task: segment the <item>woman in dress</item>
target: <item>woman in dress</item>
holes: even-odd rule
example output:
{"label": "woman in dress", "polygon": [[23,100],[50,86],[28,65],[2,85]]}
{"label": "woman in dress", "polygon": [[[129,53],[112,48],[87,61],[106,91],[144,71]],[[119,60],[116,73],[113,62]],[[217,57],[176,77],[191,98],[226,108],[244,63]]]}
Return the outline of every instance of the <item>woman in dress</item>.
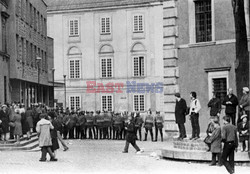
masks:
{"label": "woman in dress", "polygon": [[21,119],[22,119],[20,114],[19,109],[15,109],[15,114],[14,112],[13,120],[12,120],[14,123],[15,127],[14,131],[14,135],[16,139],[16,144],[20,144],[20,137],[22,134],[22,128]]}
{"label": "woman in dress", "polygon": [[32,116],[33,112],[31,108],[29,107],[28,106],[26,113],[25,112],[27,123],[28,121],[28,125],[30,133],[30,135],[33,131],[33,117]]}

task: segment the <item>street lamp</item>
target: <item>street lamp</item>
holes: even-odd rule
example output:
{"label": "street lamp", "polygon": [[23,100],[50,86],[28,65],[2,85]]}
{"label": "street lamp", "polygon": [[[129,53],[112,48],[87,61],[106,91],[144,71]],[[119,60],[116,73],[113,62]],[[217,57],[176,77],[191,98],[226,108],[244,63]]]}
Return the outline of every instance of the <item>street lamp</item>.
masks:
{"label": "street lamp", "polygon": [[63,75],[64,81],[64,95],[65,99],[64,104],[66,110],[66,75]]}
{"label": "street lamp", "polygon": [[53,103],[53,108],[54,106],[54,102],[55,104],[54,97],[54,76],[55,68],[50,69],[52,70],[52,76],[53,88],[53,92],[52,90],[53,94],[52,92],[53,97],[53,101],[52,99]]}
{"label": "street lamp", "polygon": [[42,59],[42,58],[38,56],[37,58],[36,56],[36,61],[38,69],[38,79],[37,94],[37,102],[40,102],[40,62]]}

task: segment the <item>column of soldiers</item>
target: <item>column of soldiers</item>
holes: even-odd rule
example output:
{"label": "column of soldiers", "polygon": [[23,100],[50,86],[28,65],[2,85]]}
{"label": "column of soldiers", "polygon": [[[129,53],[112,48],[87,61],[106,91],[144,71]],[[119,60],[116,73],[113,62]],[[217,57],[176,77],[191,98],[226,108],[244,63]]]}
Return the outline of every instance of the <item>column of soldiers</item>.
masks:
{"label": "column of soldiers", "polygon": [[[57,121],[61,122],[62,128],[62,135],[64,139],[107,139],[120,140],[125,139],[126,132],[125,128],[128,121],[128,117],[130,114],[134,117],[136,128],[137,139],[142,141],[142,129],[145,128],[145,132],[144,141],[147,141],[147,135],[150,131],[151,139],[153,141],[157,141],[158,133],[160,131],[161,141],[163,141],[163,123],[164,121],[162,116],[159,111],[154,116],[150,110],[146,115],[144,120],[140,113],[129,113],[127,112],[117,113],[105,111],[103,112],[98,111],[94,112],[85,111],[69,112],[68,109],[65,113],[58,110],[53,111],[57,114]],[[155,127],[155,137],[153,134],[153,130]]]}
{"label": "column of soldiers", "polygon": [[[137,113],[119,112],[117,113],[105,111],[102,112],[98,111],[94,112],[84,111],[79,110],[75,112],[71,112],[67,108],[63,113],[63,109],[55,108],[57,109],[50,109],[43,104],[39,103],[33,104],[26,109],[23,105],[18,103],[13,105],[20,110],[22,110],[22,119],[25,123],[28,122],[27,126],[27,133],[29,130],[29,133],[36,132],[35,128],[37,123],[40,119],[39,117],[41,113],[47,113],[55,115],[56,119],[59,124],[59,131],[61,135],[64,139],[109,139],[120,140],[125,139],[126,133],[126,128],[128,121],[128,116],[131,114],[135,122],[137,139],[141,141],[143,140],[142,137],[144,132],[144,141],[147,141],[147,135],[149,131],[152,141],[157,141],[158,132],[160,132],[161,137],[161,141],[163,141],[163,118],[160,114],[160,112],[156,112],[154,116],[150,110],[146,113],[142,113],[136,112]],[[10,132],[10,139],[14,139],[14,131],[13,127],[9,126],[9,122],[12,120],[11,116],[12,116],[11,112],[2,112],[2,108],[0,107],[1,114],[0,121],[6,117],[8,121],[6,121],[6,125],[8,128],[8,132]],[[2,105],[5,106],[11,111],[12,105],[7,105]],[[5,135],[5,132],[1,132],[1,134]],[[21,132],[25,135],[26,131]],[[156,132],[154,137],[153,132]],[[3,135],[4,140],[6,139]],[[1,115],[6,115],[5,117]]]}

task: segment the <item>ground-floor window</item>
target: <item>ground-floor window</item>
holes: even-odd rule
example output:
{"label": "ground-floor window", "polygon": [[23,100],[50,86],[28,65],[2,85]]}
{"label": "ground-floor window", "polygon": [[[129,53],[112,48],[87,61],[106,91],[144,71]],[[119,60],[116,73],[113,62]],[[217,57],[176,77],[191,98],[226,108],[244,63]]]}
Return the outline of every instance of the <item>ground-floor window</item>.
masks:
{"label": "ground-floor window", "polygon": [[134,95],[133,98],[134,111],[145,111],[145,95]]}
{"label": "ground-floor window", "polygon": [[70,102],[69,100],[70,105],[70,109],[72,110],[76,110],[80,108],[80,96],[70,96]]}
{"label": "ground-floor window", "polygon": [[101,110],[103,111],[105,110],[109,111],[113,111],[113,96],[111,95],[104,95],[106,96],[102,96],[101,99],[101,108],[102,106]]}
{"label": "ground-floor window", "polygon": [[229,88],[228,73],[230,72],[226,71],[218,71],[216,72],[208,72],[208,76],[209,94],[209,98],[211,99],[213,95],[213,92],[215,92],[220,95],[219,96],[222,102],[224,99],[224,98],[227,94],[227,89]]}

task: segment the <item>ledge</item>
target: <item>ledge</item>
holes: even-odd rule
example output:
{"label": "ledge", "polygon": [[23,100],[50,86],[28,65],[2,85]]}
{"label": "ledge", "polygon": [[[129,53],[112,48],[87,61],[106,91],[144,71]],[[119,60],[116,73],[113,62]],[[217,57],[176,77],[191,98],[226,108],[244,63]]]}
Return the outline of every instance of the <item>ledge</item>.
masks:
{"label": "ledge", "polygon": [[203,69],[206,70],[204,71],[208,73],[209,72],[222,71],[230,71],[231,67],[220,67],[216,68],[207,68]]}

